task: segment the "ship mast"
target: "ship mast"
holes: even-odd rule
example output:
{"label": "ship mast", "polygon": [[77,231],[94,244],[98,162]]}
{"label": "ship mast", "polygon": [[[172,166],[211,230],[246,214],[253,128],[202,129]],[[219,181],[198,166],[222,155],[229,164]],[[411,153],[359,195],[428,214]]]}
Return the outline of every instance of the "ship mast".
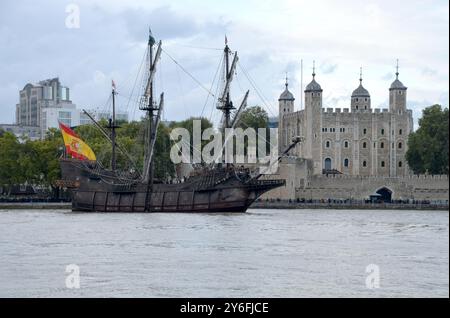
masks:
{"label": "ship mast", "polygon": [[[227,128],[231,128],[232,123],[231,118],[231,111],[235,109],[232,102],[230,98],[230,87],[235,71],[238,58],[237,52],[235,52],[233,60],[230,67],[229,61],[229,57],[232,51],[228,47],[226,35],[225,37],[224,60],[224,73],[225,83],[223,91],[220,98],[219,96],[217,109],[223,112],[224,119],[222,128],[225,130]],[[226,139],[223,147],[224,149],[226,146]],[[225,159],[225,158],[222,154],[222,158]],[[226,166],[229,166],[228,162]]]}
{"label": "ship mast", "polygon": [[230,128],[231,120],[231,111],[235,108],[230,98],[230,85],[232,81],[238,59],[237,52],[235,52],[233,60],[230,67],[229,60],[229,56],[231,52],[228,46],[227,42],[227,38],[225,36],[225,46],[224,50],[225,70],[224,69],[225,77],[225,84],[224,89],[220,98],[219,99],[219,103],[217,108],[223,112],[224,118],[223,128]]}
{"label": "ship mast", "polygon": [[112,171],[116,171],[116,128],[121,128],[118,126],[116,126],[115,113],[115,96],[117,93],[115,90],[115,84],[113,80],[112,82],[112,118],[109,119],[109,123],[107,127],[111,130],[111,137],[112,150],[111,163],[111,167]]}
{"label": "ship mast", "polygon": [[[156,130],[158,125],[163,104],[163,94],[161,94],[160,106],[156,105],[153,89],[153,80],[156,70],[156,66],[161,54],[161,41],[159,42],[154,58],[153,48],[155,41],[150,29],[148,44],[149,55],[148,59],[149,63],[149,75],[144,95],[144,101],[143,106],[139,108],[147,112],[148,122],[148,128],[146,132],[146,139],[148,143],[145,148],[145,154],[143,172],[143,181],[148,183],[149,192],[151,192],[153,184],[153,150],[156,137]],[[156,120],[154,112],[157,111]]]}

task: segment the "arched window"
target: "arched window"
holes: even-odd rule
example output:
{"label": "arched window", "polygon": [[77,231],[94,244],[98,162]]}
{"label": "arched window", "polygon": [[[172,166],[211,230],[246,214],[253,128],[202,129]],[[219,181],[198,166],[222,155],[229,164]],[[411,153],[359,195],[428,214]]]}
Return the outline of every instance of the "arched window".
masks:
{"label": "arched window", "polygon": [[380,144],[380,148],[384,148],[384,142],[381,142]]}
{"label": "arched window", "polygon": [[365,142],[363,142],[363,148],[367,148],[367,143]]}
{"label": "arched window", "polygon": [[402,167],[402,161],[399,161],[398,166],[401,167]]}
{"label": "arched window", "polygon": [[349,159],[345,158],[344,161],[344,167],[348,167],[349,165]]}
{"label": "arched window", "polygon": [[356,110],[358,110],[358,106],[356,106]]}
{"label": "arched window", "polygon": [[348,141],[344,141],[344,147],[347,148],[349,147],[349,145]]}
{"label": "arched window", "polygon": [[381,161],[381,167],[385,167],[385,161]]}
{"label": "arched window", "polygon": [[402,149],[402,142],[399,142],[398,147],[400,149]]}
{"label": "arched window", "polygon": [[402,129],[399,129],[399,135],[402,135]]}
{"label": "arched window", "polygon": [[330,158],[326,158],[324,162],[324,166],[326,170],[331,170],[332,168],[332,162]]}
{"label": "arched window", "polygon": [[365,161],[363,161],[363,167],[366,167],[367,166],[367,162]]}
{"label": "arched window", "polygon": [[381,134],[384,135],[385,131],[384,129],[381,129]]}
{"label": "arched window", "polygon": [[326,148],[329,148],[330,146],[330,142],[328,141],[326,141]]}
{"label": "arched window", "polygon": [[366,134],[367,133],[367,129],[365,127],[363,130],[363,134]]}

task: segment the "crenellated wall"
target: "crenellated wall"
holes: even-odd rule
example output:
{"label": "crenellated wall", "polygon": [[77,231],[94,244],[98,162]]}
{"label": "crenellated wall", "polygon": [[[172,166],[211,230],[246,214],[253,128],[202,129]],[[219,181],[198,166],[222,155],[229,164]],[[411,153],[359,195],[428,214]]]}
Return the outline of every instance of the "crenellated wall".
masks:
{"label": "crenellated wall", "polygon": [[369,196],[374,194],[379,190],[385,188],[392,193],[392,200],[414,200],[449,201],[449,180],[447,175],[413,175],[392,177],[376,176],[327,175],[313,175],[312,160],[291,157],[283,160],[280,164],[278,174],[265,177],[274,179],[281,178],[286,179],[286,186],[274,190],[264,195],[262,198],[274,199],[293,200],[297,199],[314,200],[340,199],[344,200],[348,199],[361,200],[369,199]]}

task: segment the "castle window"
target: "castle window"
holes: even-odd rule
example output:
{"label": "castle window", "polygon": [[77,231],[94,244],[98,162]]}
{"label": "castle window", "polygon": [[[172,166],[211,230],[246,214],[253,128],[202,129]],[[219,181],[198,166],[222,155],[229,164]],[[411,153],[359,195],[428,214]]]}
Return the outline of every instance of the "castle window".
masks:
{"label": "castle window", "polygon": [[358,98],[356,98],[356,102],[358,102]]}
{"label": "castle window", "polygon": [[401,149],[402,149],[402,143],[401,141],[398,145],[398,148]]}
{"label": "castle window", "polygon": [[385,161],[381,161],[381,167],[385,167]]}
{"label": "castle window", "polygon": [[380,148],[384,148],[384,142],[381,142],[380,144]]}
{"label": "castle window", "polygon": [[363,148],[367,148],[367,143],[365,142],[363,142]]}
{"label": "castle window", "polygon": [[329,148],[330,146],[330,142],[328,141],[326,141],[326,148]]}
{"label": "castle window", "polygon": [[365,106],[364,109],[367,110],[367,106]]}
{"label": "castle window", "polygon": [[385,131],[384,129],[381,129],[381,134],[384,135]]}
{"label": "castle window", "polygon": [[367,102],[367,98],[365,98],[366,103]]}
{"label": "castle window", "polygon": [[348,167],[349,165],[349,159],[345,158],[347,159],[344,159],[344,167]]}
{"label": "castle window", "polygon": [[367,166],[367,162],[365,161],[363,161],[363,165],[362,163],[363,167],[365,167]]}
{"label": "castle window", "polygon": [[367,129],[365,127],[363,130],[363,134],[366,134],[367,133]]}
{"label": "castle window", "polygon": [[402,161],[399,161],[398,166],[401,167],[402,167]]}
{"label": "castle window", "polygon": [[399,135],[402,135],[402,129],[399,129]]}
{"label": "castle window", "polygon": [[349,145],[348,141],[345,141],[344,143],[344,147],[347,148],[349,147]]}
{"label": "castle window", "polygon": [[356,110],[358,110],[358,106],[356,106]]}

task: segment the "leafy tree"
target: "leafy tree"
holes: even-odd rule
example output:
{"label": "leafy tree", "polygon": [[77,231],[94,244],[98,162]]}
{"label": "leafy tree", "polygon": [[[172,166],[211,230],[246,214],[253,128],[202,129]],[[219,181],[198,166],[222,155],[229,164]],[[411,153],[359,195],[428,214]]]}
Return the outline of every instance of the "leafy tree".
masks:
{"label": "leafy tree", "polygon": [[419,126],[418,130],[410,134],[408,140],[408,149],[406,155],[409,167],[417,174],[425,173],[436,174],[449,174],[449,113],[448,108],[442,109],[441,105],[436,104],[423,110],[423,114],[421,119],[419,119]]}
{"label": "leafy tree", "polygon": [[244,110],[241,115],[236,126],[245,129],[251,127],[257,131],[258,131],[258,128],[266,128],[268,125],[268,113],[264,109],[259,106],[252,106]]}
{"label": "leafy tree", "polygon": [[[259,141],[259,128],[263,128],[266,130],[266,134],[262,138],[266,139],[266,150],[269,151],[270,147],[270,135],[268,127],[268,123],[269,119],[268,114],[264,109],[259,106],[253,106],[249,107],[243,111],[236,125],[235,126],[243,129],[252,128],[256,131],[257,145]],[[247,154],[248,144],[247,138],[246,140],[245,138],[244,153]]]}
{"label": "leafy tree", "polygon": [[21,149],[21,145],[17,139],[14,134],[8,132],[4,132],[0,138],[0,185],[5,186],[9,186],[15,184],[22,183],[26,181],[25,177],[21,170],[19,166],[22,160]]}
{"label": "leafy tree", "polygon": [[[194,153],[194,149],[196,151],[198,151],[193,148],[194,142],[193,138],[194,138],[193,126],[194,120],[200,120],[201,126],[201,134],[208,128],[209,128],[213,127],[212,123],[207,119],[203,117],[191,117],[187,119],[180,122],[172,122],[169,126],[170,131],[175,128],[184,128],[188,130],[190,138],[190,151],[191,157],[192,157]],[[200,151],[202,150],[205,145],[209,143],[209,141],[207,140],[202,140],[201,143],[201,147]],[[170,149],[168,149],[169,153],[170,156]],[[201,135],[200,138],[201,140]]]}

